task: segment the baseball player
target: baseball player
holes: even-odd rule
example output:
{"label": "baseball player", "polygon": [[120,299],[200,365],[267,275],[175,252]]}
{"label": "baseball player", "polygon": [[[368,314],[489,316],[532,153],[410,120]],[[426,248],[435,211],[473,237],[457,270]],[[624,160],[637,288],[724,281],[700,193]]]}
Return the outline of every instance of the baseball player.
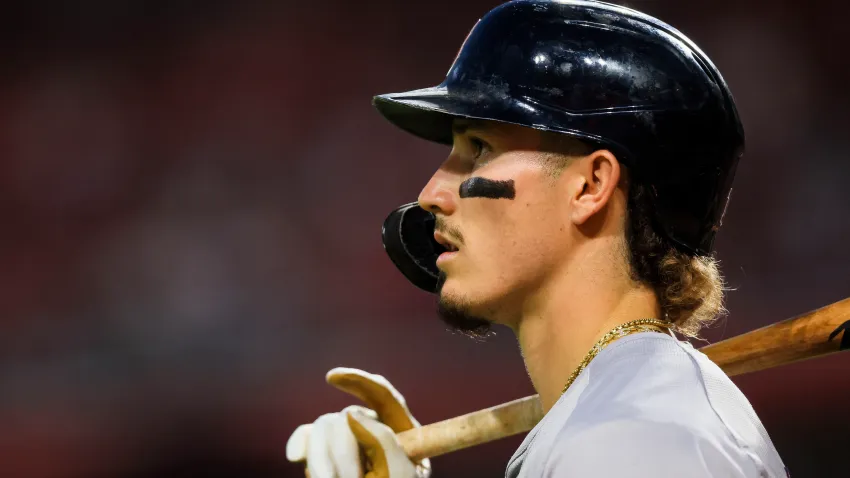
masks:
{"label": "baseball player", "polygon": [[[787,470],[750,403],[720,368],[678,336],[693,337],[722,311],[723,283],[712,249],[727,204],[735,169],[744,148],[743,130],[731,93],[716,67],[692,41],[670,26],[640,12],[610,4],[581,0],[514,0],[489,11],[470,31],[442,85],[374,98],[376,109],[391,123],[420,138],[451,146],[451,151],[414,202],[391,212],[384,225],[383,240],[390,259],[413,284],[437,295],[439,315],[453,327],[472,335],[484,334],[491,324],[506,325],[516,333],[528,372],[546,413],[507,464],[507,478],[578,477],[786,477]],[[418,426],[400,393],[384,378],[355,369],[334,369],[327,379],[366,402],[297,428],[287,444],[288,459],[305,462],[311,478],[424,478],[431,474],[430,461],[410,462],[394,434]]]}

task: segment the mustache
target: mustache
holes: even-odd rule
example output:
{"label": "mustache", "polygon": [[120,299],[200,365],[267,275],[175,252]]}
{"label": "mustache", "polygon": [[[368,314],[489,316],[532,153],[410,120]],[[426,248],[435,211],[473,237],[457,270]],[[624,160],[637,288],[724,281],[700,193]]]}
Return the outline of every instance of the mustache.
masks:
{"label": "mustache", "polygon": [[459,229],[447,223],[444,217],[435,216],[435,222],[434,229],[439,232],[443,235],[448,237],[452,239],[459,245],[464,245],[464,240],[463,235]]}

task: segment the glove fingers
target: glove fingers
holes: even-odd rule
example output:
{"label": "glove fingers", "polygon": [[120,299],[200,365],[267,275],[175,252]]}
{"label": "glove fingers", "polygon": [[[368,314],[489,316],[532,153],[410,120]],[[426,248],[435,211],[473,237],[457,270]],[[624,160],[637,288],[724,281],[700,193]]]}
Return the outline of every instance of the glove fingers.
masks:
{"label": "glove fingers", "polygon": [[373,410],[362,406],[356,405],[352,405],[345,408],[340,412],[344,415],[350,413],[360,414],[364,416],[368,417],[374,420],[378,420],[378,414]]}
{"label": "glove fingers", "polygon": [[356,414],[346,414],[348,424],[357,442],[362,446],[367,458],[372,466],[372,471],[368,474],[369,478],[389,478],[389,467],[385,450],[381,442],[378,437],[374,435],[370,429],[366,428],[366,424],[373,425],[377,422],[372,422],[367,419],[358,419],[353,416]]}
{"label": "glove fingers", "polygon": [[411,429],[420,424],[412,416],[403,397],[384,377],[355,369],[347,368],[336,368],[327,373],[326,378],[327,382],[339,389],[355,396],[366,403],[367,407],[375,411],[381,421],[397,433]]}
{"label": "glove fingers", "polygon": [[314,422],[309,434],[307,450],[307,470],[311,478],[337,478],[334,465],[330,455],[329,442],[333,432],[332,427],[332,414],[322,416]]}
{"label": "glove fingers", "polygon": [[307,456],[307,448],[312,426],[308,424],[299,426],[292,434],[288,440],[286,446],[286,456],[289,461],[294,462],[298,462],[306,460]]}
{"label": "glove fingers", "polygon": [[401,448],[394,431],[384,424],[352,412],[348,417],[348,424],[354,436],[365,452],[366,456],[373,465],[372,471],[365,476],[369,478],[406,477],[417,478],[430,477],[430,461],[426,459],[417,464],[413,463]]}
{"label": "glove fingers", "polygon": [[360,448],[347,422],[346,413],[340,413],[333,416],[331,427],[333,432],[330,436],[329,449],[331,460],[335,467],[338,478],[363,478],[363,472],[360,457]]}

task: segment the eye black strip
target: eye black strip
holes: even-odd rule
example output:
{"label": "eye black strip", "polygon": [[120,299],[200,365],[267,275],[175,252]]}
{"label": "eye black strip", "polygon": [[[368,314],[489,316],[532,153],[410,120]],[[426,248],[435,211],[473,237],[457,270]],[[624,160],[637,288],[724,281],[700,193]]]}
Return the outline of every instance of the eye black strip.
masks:
{"label": "eye black strip", "polygon": [[495,199],[514,199],[515,195],[514,180],[508,180],[502,181],[492,180],[481,177],[474,177],[466,180],[460,185],[459,194],[461,198],[472,198],[477,197]]}

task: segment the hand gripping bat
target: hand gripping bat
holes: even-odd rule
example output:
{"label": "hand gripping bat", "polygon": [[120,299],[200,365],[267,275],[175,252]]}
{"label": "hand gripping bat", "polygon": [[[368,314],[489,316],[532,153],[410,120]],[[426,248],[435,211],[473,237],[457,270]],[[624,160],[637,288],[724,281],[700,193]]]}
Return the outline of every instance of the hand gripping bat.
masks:
{"label": "hand gripping bat", "polygon": [[[699,349],[731,376],[767,369],[850,349],[850,297],[816,310]],[[490,408],[405,431],[397,434],[402,447],[410,458],[415,461],[440,455],[529,431],[539,422],[543,415],[538,395],[533,395]]]}

